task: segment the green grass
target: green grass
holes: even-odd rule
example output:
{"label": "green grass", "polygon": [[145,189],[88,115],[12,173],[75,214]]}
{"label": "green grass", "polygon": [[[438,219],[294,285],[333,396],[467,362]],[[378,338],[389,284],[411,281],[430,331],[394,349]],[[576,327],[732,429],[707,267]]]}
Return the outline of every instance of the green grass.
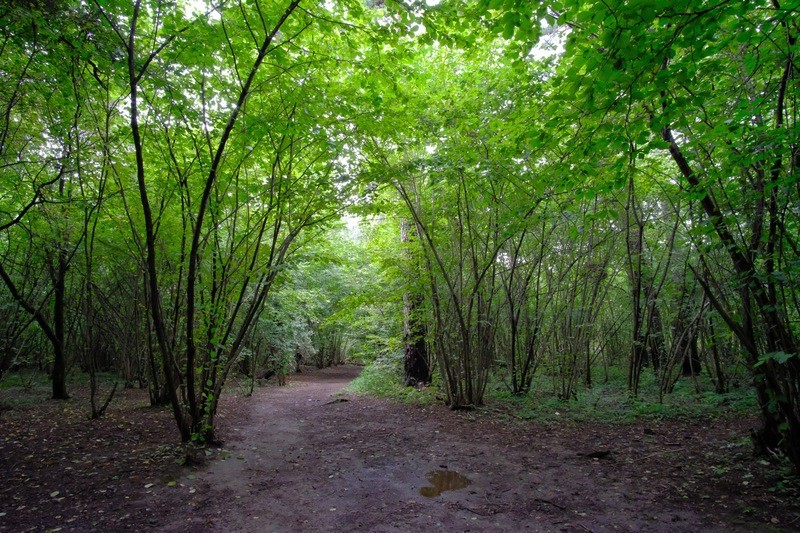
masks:
{"label": "green grass", "polygon": [[[538,376],[533,380],[531,393],[520,396],[512,395],[498,378],[492,378],[484,398],[485,404],[517,418],[545,423],[561,421],[584,422],[625,423],[641,420],[667,420],[739,415],[758,412],[753,388],[746,386],[735,388],[724,395],[713,392],[713,385],[707,377],[698,377],[699,393],[691,379],[680,379],[672,393],[664,395],[663,402],[659,402],[658,383],[654,375],[646,370],[642,376],[639,395],[634,397],[628,392],[625,374],[621,369],[611,369],[608,380],[597,380],[592,387],[577,386],[576,398],[567,401],[558,399],[552,377]],[[435,384],[421,391],[403,386],[402,353],[381,356],[373,363],[365,367],[361,374],[349,387],[349,391],[406,402],[423,403],[435,403],[442,400]]]}
{"label": "green grass", "polygon": [[37,386],[47,385],[49,382],[49,377],[45,373],[33,370],[25,369],[6,373],[0,381],[0,390],[4,390],[20,388],[31,388]]}
{"label": "green grass", "polygon": [[749,387],[741,387],[724,394],[716,394],[707,378],[699,378],[699,393],[690,379],[680,379],[672,393],[664,395],[663,402],[659,402],[658,384],[652,375],[642,378],[639,394],[635,397],[628,392],[626,381],[622,373],[611,373],[608,381],[598,382],[591,387],[577,387],[576,398],[567,401],[557,398],[551,378],[538,377],[534,380],[531,392],[524,396],[512,396],[501,382],[495,380],[489,388],[485,401],[489,404],[498,403],[510,408],[516,417],[543,422],[553,422],[559,420],[607,422],[629,422],[646,419],[682,419],[721,416],[729,416],[758,412],[754,391]]}
{"label": "green grass", "polygon": [[354,393],[392,399],[403,402],[428,404],[436,402],[435,396],[436,392],[435,387],[427,387],[420,389],[403,386],[402,355],[392,354],[379,357],[372,363],[365,366],[359,376],[348,386],[347,390]]}
{"label": "green grass", "polygon": [[32,405],[39,403],[46,398],[50,398],[52,391],[51,383],[46,374],[40,372],[28,370],[21,370],[6,374],[0,382],[0,411],[8,409]]}
{"label": "green grass", "polygon": [[[0,382],[0,410],[36,404],[50,398],[52,394],[52,385],[48,374],[36,370],[23,369],[7,373]],[[87,373],[75,371],[69,374],[67,378],[67,389],[72,396],[72,389],[76,387],[87,389],[90,379]],[[122,379],[110,372],[97,372],[97,385],[102,388],[100,395],[114,383]]]}

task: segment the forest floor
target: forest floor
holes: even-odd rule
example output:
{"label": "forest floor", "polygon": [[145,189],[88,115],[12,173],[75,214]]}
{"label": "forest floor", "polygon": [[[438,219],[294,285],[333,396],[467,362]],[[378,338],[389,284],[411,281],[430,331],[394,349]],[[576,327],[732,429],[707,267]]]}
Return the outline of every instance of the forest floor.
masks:
{"label": "forest floor", "polygon": [[258,388],[251,398],[229,393],[218,416],[224,447],[210,450],[201,465],[180,466],[181,451],[169,410],[148,408],[146,391],[121,390],[101,420],[87,420],[88,401],[20,403],[6,391],[0,393],[0,531],[117,531],[124,530],[260,532],[291,531],[778,531],[800,529],[800,503],[797,482],[784,479],[786,471],[751,455],[747,433],[757,420],[744,418],[646,421],[619,425],[566,423],[545,425],[519,420],[500,406],[454,413],[443,406],[403,404],[341,391],[360,372],[358,367],[342,366],[319,371],[307,367],[283,388],[273,384]]}

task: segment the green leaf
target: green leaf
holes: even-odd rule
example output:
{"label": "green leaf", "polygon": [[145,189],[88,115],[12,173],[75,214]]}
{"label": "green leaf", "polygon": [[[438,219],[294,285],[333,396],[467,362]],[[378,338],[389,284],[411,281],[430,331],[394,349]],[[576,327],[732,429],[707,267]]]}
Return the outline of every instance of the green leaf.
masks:
{"label": "green leaf", "polygon": [[517,26],[519,18],[519,14],[509,12],[504,15],[502,21],[502,34],[503,38],[508,39],[513,38],[515,30]]}
{"label": "green leaf", "polygon": [[772,352],[762,355],[759,360],[754,366],[756,368],[766,363],[771,360],[779,364],[786,364],[791,357],[796,357],[797,353],[790,353],[788,354],[782,351],[775,351],[777,352]]}

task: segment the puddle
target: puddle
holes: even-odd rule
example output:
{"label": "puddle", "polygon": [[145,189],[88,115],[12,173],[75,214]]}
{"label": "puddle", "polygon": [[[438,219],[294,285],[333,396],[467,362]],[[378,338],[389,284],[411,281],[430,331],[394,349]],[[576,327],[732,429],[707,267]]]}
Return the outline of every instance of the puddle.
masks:
{"label": "puddle", "polygon": [[422,487],[419,492],[422,496],[430,498],[436,497],[446,491],[450,491],[460,489],[468,486],[472,483],[468,478],[457,472],[445,470],[438,470],[427,473],[428,482],[433,486]]}

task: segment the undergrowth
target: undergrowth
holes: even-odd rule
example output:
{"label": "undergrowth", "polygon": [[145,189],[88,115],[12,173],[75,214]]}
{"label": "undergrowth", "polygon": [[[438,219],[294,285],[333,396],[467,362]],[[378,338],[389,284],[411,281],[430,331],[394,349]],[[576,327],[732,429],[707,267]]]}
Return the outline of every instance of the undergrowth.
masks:
{"label": "undergrowth", "polygon": [[0,411],[26,405],[31,405],[40,402],[44,398],[49,398],[52,391],[51,385],[47,375],[41,372],[30,370],[20,370],[7,373],[0,382]]}
{"label": "undergrowth", "polygon": [[[45,373],[37,370],[22,369],[6,373],[0,381],[0,410],[38,404],[44,399],[49,399],[52,394],[52,383],[49,376]],[[71,372],[67,380],[67,389],[72,398],[80,397],[88,395],[88,386],[90,379],[88,373],[78,372]],[[102,396],[114,383],[121,380],[116,375],[110,372],[97,372],[98,397]],[[76,395],[76,389],[81,393]]]}
{"label": "undergrowth", "polygon": [[[757,412],[756,398],[751,387],[739,384],[726,393],[716,393],[710,380],[704,376],[699,376],[694,380],[687,378],[678,380],[672,393],[663,395],[663,400],[659,401],[659,384],[652,374],[642,377],[639,394],[635,397],[628,392],[624,372],[609,372],[608,379],[578,388],[573,399],[563,400],[558,397],[556,384],[551,376],[537,376],[532,383],[531,392],[525,395],[512,395],[499,378],[492,378],[484,400],[494,411],[514,418],[546,423],[557,421],[623,423],[639,420],[680,419],[743,415]],[[361,374],[349,387],[349,391],[407,402],[434,404],[442,401],[443,395],[435,384],[421,390],[403,386],[402,354],[382,355],[364,368]]]}
{"label": "undergrowth", "polygon": [[486,402],[490,404],[501,404],[510,409],[513,415],[519,418],[543,422],[551,422],[559,420],[607,422],[630,422],[643,419],[673,419],[721,416],[732,416],[757,412],[757,406],[753,389],[748,386],[739,386],[726,393],[714,393],[713,385],[707,377],[698,376],[694,382],[691,378],[680,379],[672,392],[659,399],[659,386],[653,375],[642,376],[639,394],[634,396],[628,391],[624,372],[611,373],[607,380],[578,388],[573,398],[565,400],[559,398],[551,377],[538,376],[532,383],[531,392],[520,396],[512,395],[500,380],[493,381],[487,392]]}
{"label": "undergrowth", "polygon": [[431,404],[437,402],[435,386],[418,388],[403,386],[402,354],[392,353],[381,355],[365,367],[360,374],[347,388],[349,392],[391,399],[408,403],[418,403]]}

